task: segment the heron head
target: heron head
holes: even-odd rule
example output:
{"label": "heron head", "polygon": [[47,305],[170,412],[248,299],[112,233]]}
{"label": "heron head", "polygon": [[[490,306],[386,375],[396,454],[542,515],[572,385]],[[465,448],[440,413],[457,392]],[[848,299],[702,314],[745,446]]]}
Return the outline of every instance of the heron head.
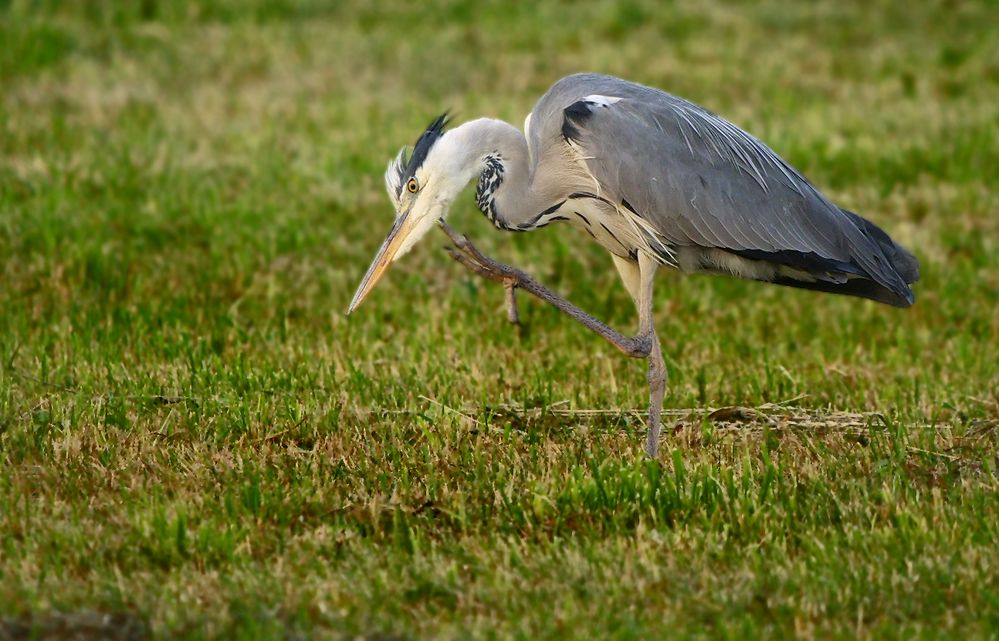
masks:
{"label": "heron head", "polygon": [[476,171],[474,166],[469,167],[458,152],[461,143],[450,139],[457,129],[445,135],[444,128],[449,120],[445,113],[433,121],[416,142],[411,155],[407,159],[405,147],[389,164],[385,176],[386,187],[396,210],[395,222],[363,278],[347,310],[348,314],[358,307],[386,272],[390,264],[409,251],[436,223],[446,215],[451,204]]}

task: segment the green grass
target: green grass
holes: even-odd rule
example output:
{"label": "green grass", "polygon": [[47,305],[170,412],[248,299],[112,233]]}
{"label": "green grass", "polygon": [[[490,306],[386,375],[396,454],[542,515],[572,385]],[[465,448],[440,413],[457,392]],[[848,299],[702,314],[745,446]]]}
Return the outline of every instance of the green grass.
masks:
{"label": "green grass", "polygon": [[[0,632],[63,639],[70,629],[97,639],[106,612],[122,638],[757,638],[995,638],[999,629],[999,52],[993,3],[831,2],[816,6],[701,2],[493,3],[234,2],[59,3],[0,0]],[[398,265],[352,318],[342,312],[393,217],[380,177],[387,160],[445,107],[465,118],[491,114],[518,124],[551,81],[578,70],[598,70],[653,84],[702,103],[765,139],[842,205],[868,215],[920,256],[923,277],[911,310],[721,278],[660,276],[656,316],[670,375],[671,417],[661,462],[643,459],[644,369],[547,307],[524,300],[521,330],[505,324],[501,291],[447,260],[436,234]],[[475,210],[470,194],[456,205],[450,220],[496,257],[520,266],[619,329],[635,328],[634,309],[603,250],[565,227],[523,235],[499,234]],[[733,424],[704,418],[704,409],[735,405],[754,407],[770,419]]]}

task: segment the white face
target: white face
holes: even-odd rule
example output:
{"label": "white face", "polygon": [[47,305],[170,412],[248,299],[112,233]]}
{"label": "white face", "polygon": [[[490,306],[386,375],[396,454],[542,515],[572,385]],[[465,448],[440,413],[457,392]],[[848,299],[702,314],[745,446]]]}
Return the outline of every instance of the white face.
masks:
{"label": "white face", "polygon": [[430,150],[421,166],[402,184],[404,157],[404,150],[389,164],[385,177],[387,190],[396,210],[395,222],[358,288],[348,309],[348,313],[352,312],[364,299],[382,277],[391,263],[408,252],[421,239],[425,236],[436,222],[445,217],[454,199],[475,173],[475,167],[465,168],[455,164],[452,149],[453,132],[442,135]]}
{"label": "white face", "polygon": [[[429,165],[430,157],[406,182],[398,193],[390,187],[389,196],[395,205],[397,222],[401,221],[405,229],[399,231],[400,243],[391,260],[393,262],[410,251],[415,244],[427,233],[434,223],[444,215],[450,203],[441,198],[443,181],[435,178],[435,172]],[[390,164],[389,171],[394,170]]]}

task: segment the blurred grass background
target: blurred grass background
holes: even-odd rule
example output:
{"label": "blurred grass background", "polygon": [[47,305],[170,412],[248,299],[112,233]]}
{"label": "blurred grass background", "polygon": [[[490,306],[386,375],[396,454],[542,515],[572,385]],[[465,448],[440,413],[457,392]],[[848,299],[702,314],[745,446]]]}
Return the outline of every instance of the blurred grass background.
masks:
{"label": "blurred grass background", "polygon": [[[115,612],[120,629],[196,638],[617,637],[989,637],[999,624],[996,475],[999,368],[999,12],[993,2],[595,2],[589,3],[228,1],[55,2],[0,0],[0,620],[46,634],[93,612]],[[501,292],[452,265],[432,238],[397,266],[355,316],[342,316],[354,287],[393,218],[380,176],[388,159],[445,108],[462,120],[488,114],[519,125],[538,97],[560,76],[585,69],[618,75],[698,101],[763,139],[840,204],[873,219],[919,256],[923,275],[911,310],[721,278],[660,276],[657,320],[671,377],[667,408],[703,408],[788,402],[810,412],[878,412],[862,433],[820,427],[724,430],[697,419],[681,421],[661,464],[641,460],[643,370],[550,309],[525,301],[520,332],[505,325]],[[470,194],[455,206],[450,220],[492,254],[521,267],[618,328],[634,328],[634,311],[603,249],[564,227],[519,236],[499,233],[477,212]],[[621,410],[596,419],[551,408]]]}

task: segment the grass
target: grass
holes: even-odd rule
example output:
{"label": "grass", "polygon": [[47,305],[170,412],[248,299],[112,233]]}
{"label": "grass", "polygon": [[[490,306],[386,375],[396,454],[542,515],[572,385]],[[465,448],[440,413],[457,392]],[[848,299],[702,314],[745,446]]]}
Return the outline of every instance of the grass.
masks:
{"label": "grass", "polygon": [[[999,217],[999,60],[992,3],[829,2],[819,5],[617,2],[578,4],[294,2],[64,3],[0,1],[0,515],[0,637],[159,638],[995,638],[999,625]],[[695,99],[765,139],[839,203],[870,216],[920,256],[923,276],[911,311],[721,278],[661,276],[657,320],[670,373],[670,436],[658,463],[643,459],[643,370],[549,308],[525,301],[520,331],[505,324],[500,290],[465,274],[430,240],[399,264],[356,315],[342,312],[393,216],[380,181],[385,162],[444,107],[467,119],[484,113],[519,123],[548,84],[565,73],[590,69],[625,76]],[[492,230],[467,197],[456,205],[451,220],[491,254],[524,268],[617,328],[634,328],[634,311],[603,250],[565,228],[509,236]]]}

